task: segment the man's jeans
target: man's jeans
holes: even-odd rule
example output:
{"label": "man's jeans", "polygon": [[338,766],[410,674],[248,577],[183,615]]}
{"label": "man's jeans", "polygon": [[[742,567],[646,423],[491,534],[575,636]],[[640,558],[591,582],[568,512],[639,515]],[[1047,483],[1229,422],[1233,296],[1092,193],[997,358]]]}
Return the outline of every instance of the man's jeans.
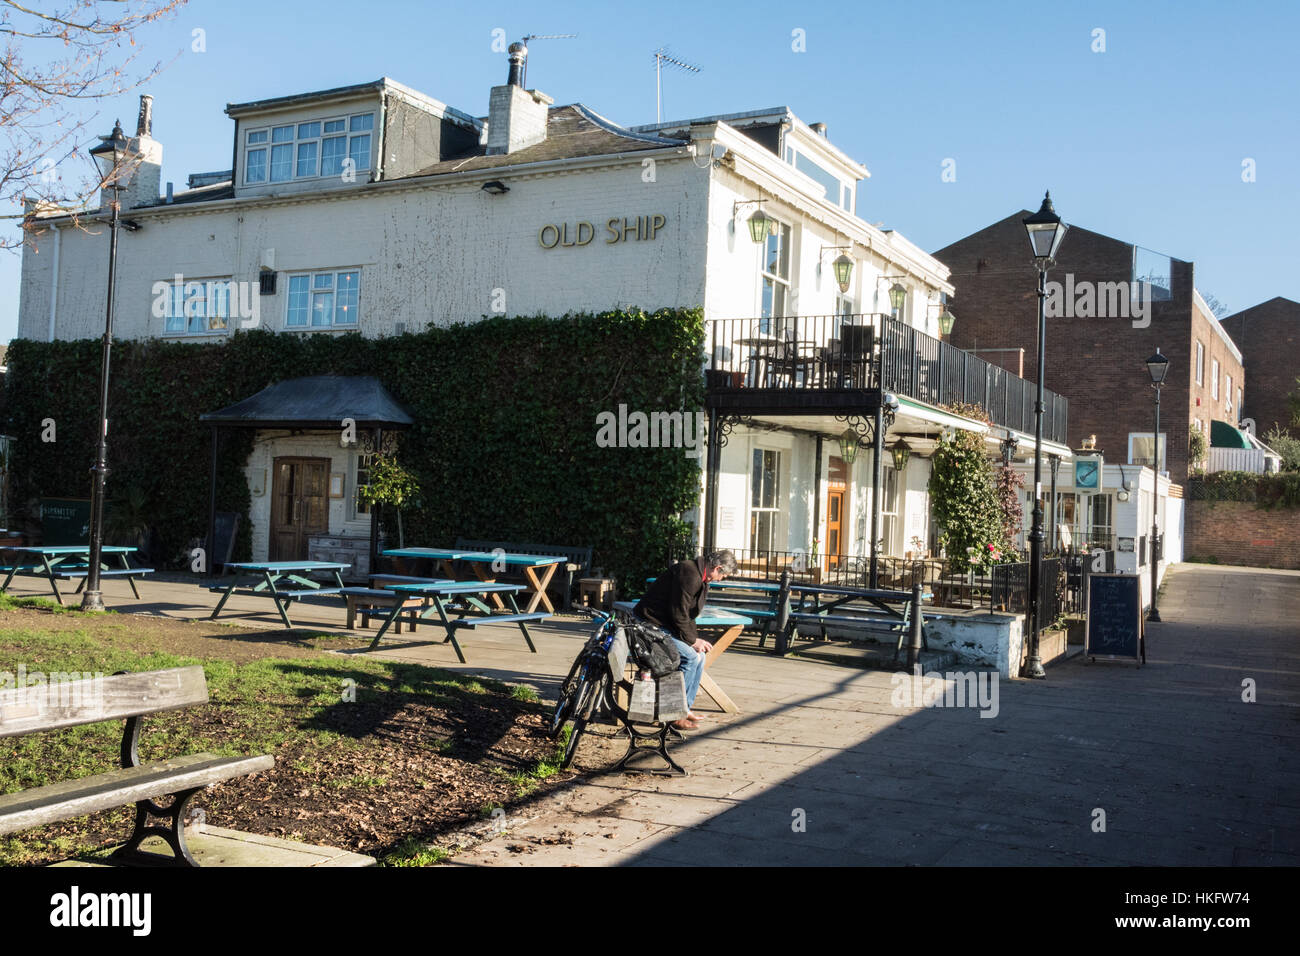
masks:
{"label": "man's jeans", "polygon": [[688,710],[692,707],[699,688],[704,669],[705,657],[693,650],[691,646],[674,637],[672,639],[677,648],[681,658],[681,663],[679,668],[683,673],[685,685],[686,701]]}

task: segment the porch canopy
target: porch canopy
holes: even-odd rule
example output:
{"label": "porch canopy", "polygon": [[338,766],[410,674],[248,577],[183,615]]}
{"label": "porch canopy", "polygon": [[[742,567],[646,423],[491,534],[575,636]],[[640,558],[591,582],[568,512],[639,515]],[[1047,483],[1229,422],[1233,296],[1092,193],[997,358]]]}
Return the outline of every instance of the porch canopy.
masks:
{"label": "porch canopy", "polygon": [[[216,537],[216,482],[220,429],[231,428],[343,431],[347,418],[358,428],[375,432],[374,449],[382,449],[382,434],[385,429],[405,429],[414,425],[414,419],[374,376],[320,375],[287,380],[270,385],[252,396],[217,411],[200,415],[199,421],[212,427],[212,455],[210,475],[208,540],[211,551]],[[371,509],[371,565],[373,569],[378,536],[377,509]],[[212,574],[225,559],[212,554],[207,573]]]}
{"label": "porch canopy", "polygon": [[301,429],[342,429],[344,419],[350,419],[360,428],[409,428],[415,421],[375,377],[323,375],[278,382],[243,400],[218,411],[200,415],[200,421],[214,426]]}

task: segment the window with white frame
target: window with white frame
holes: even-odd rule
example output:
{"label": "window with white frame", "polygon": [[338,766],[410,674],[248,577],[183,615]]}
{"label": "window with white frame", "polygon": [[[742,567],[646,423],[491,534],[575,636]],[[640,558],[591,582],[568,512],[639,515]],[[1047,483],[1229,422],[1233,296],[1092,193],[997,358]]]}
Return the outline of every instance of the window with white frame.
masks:
{"label": "window with white frame", "polygon": [[1233,408],[1233,383],[1231,375],[1226,375],[1225,399],[1227,411],[1231,412]]}
{"label": "window with white frame", "polygon": [[302,273],[291,273],[288,278],[287,310],[285,328],[320,328],[357,325],[359,314],[359,269],[349,269]]}
{"label": "window with white frame", "polygon": [[1219,363],[1217,359],[1211,359],[1211,388],[1212,398],[1216,400],[1219,398],[1219,380],[1220,376],[1219,367]]}
{"label": "window with white frame", "polygon": [[374,458],[373,454],[358,452],[354,456],[353,507],[352,512],[354,517],[360,517],[370,514],[370,505],[361,499],[359,492],[361,487],[369,483],[369,474]]}
{"label": "window with white frame", "polygon": [[1199,340],[1196,344],[1195,379],[1197,385],[1203,385],[1204,369],[1204,346]]}
{"label": "window with white frame", "polygon": [[1236,407],[1239,414],[1242,412],[1242,390],[1240,386],[1238,386],[1236,392]]}
{"label": "window with white frame", "polygon": [[750,548],[757,552],[770,552],[778,550],[778,531],[780,512],[780,475],[781,455],[778,450],[754,448],[752,460],[750,525]]}
{"label": "window with white frame", "polygon": [[163,306],[164,330],[165,334],[197,334],[224,333],[227,329],[231,313],[232,284],[230,277],[168,283]]}
{"label": "window with white frame", "polygon": [[302,179],[338,176],[344,172],[346,161],[351,161],[351,171],[369,170],[374,120],[373,111],[297,123],[249,129],[245,132],[245,184],[274,183]]}
{"label": "window with white frame", "polygon": [[[1152,433],[1129,433],[1129,463],[1153,466],[1155,461]],[[1159,449],[1162,468],[1167,466],[1168,459],[1166,452],[1166,433],[1161,432],[1159,438]]]}
{"label": "window with white frame", "polygon": [[881,470],[882,478],[880,520],[881,538],[880,553],[887,555],[897,554],[896,531],[898,523],[899,490],[898,485],[898,472],[892,467],[892,463],[887,458]]}
{"label": "window with white frame", "polygon": [[[776,223],[774,231],[767,236],[764,244],[761,280],[761,316],[764,320],[787,315],[790,302],[790,276],[791,272],[790,251],[792,228],[788,224]],[[769,334],[773,331],[769,322],[760,322],[760,330]]]}

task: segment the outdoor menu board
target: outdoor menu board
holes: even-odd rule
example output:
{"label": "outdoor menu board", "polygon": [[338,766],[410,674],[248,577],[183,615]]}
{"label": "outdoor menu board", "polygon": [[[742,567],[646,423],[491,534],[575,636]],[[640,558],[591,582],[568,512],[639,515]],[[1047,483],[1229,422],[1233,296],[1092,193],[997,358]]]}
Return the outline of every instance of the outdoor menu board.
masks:
{"label": "outdoor menu board", "polygon": [[1087,577],[1087,608],[1085,634],[1085,654],[1092,659],[1114,659],[1144,662],[1140,585],[1140,578],[1137,574],[1093,573]]}

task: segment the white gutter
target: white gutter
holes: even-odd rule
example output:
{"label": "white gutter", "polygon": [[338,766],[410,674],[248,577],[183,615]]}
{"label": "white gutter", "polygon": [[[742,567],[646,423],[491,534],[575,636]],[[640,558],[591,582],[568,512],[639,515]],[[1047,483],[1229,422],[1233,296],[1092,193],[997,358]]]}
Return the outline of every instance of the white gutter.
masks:
{"label": "white gutter", "polygon": [[52,276],[48,326],[48,341],[55,342],[55,330],[58,289],[60,247],[61,243],[61,233],[59,225],[51,223],[54,233],[54,242],[52,262]]}
{"label": "white gutter", "polygon": [[[688,145],[650,150],[637,150],[586,157],[567,158],[408,177],[328,189],[273,194],[132,208],[130,214],[131,219],[142,220],[162,218],[172,215],[194,215],[235,210],[330,201],[345,201],[385,192],[449,187],[489,180],[534,178],[554,172],[571,171],[610,165],[641,163],[646,156],[652,155],[660,161],[693,159],[694,148]],[[34,219],[33,222],[53,224],[53,220],[72,222],[73,215]],[[106,214],[91,221],[107,221]]]}

